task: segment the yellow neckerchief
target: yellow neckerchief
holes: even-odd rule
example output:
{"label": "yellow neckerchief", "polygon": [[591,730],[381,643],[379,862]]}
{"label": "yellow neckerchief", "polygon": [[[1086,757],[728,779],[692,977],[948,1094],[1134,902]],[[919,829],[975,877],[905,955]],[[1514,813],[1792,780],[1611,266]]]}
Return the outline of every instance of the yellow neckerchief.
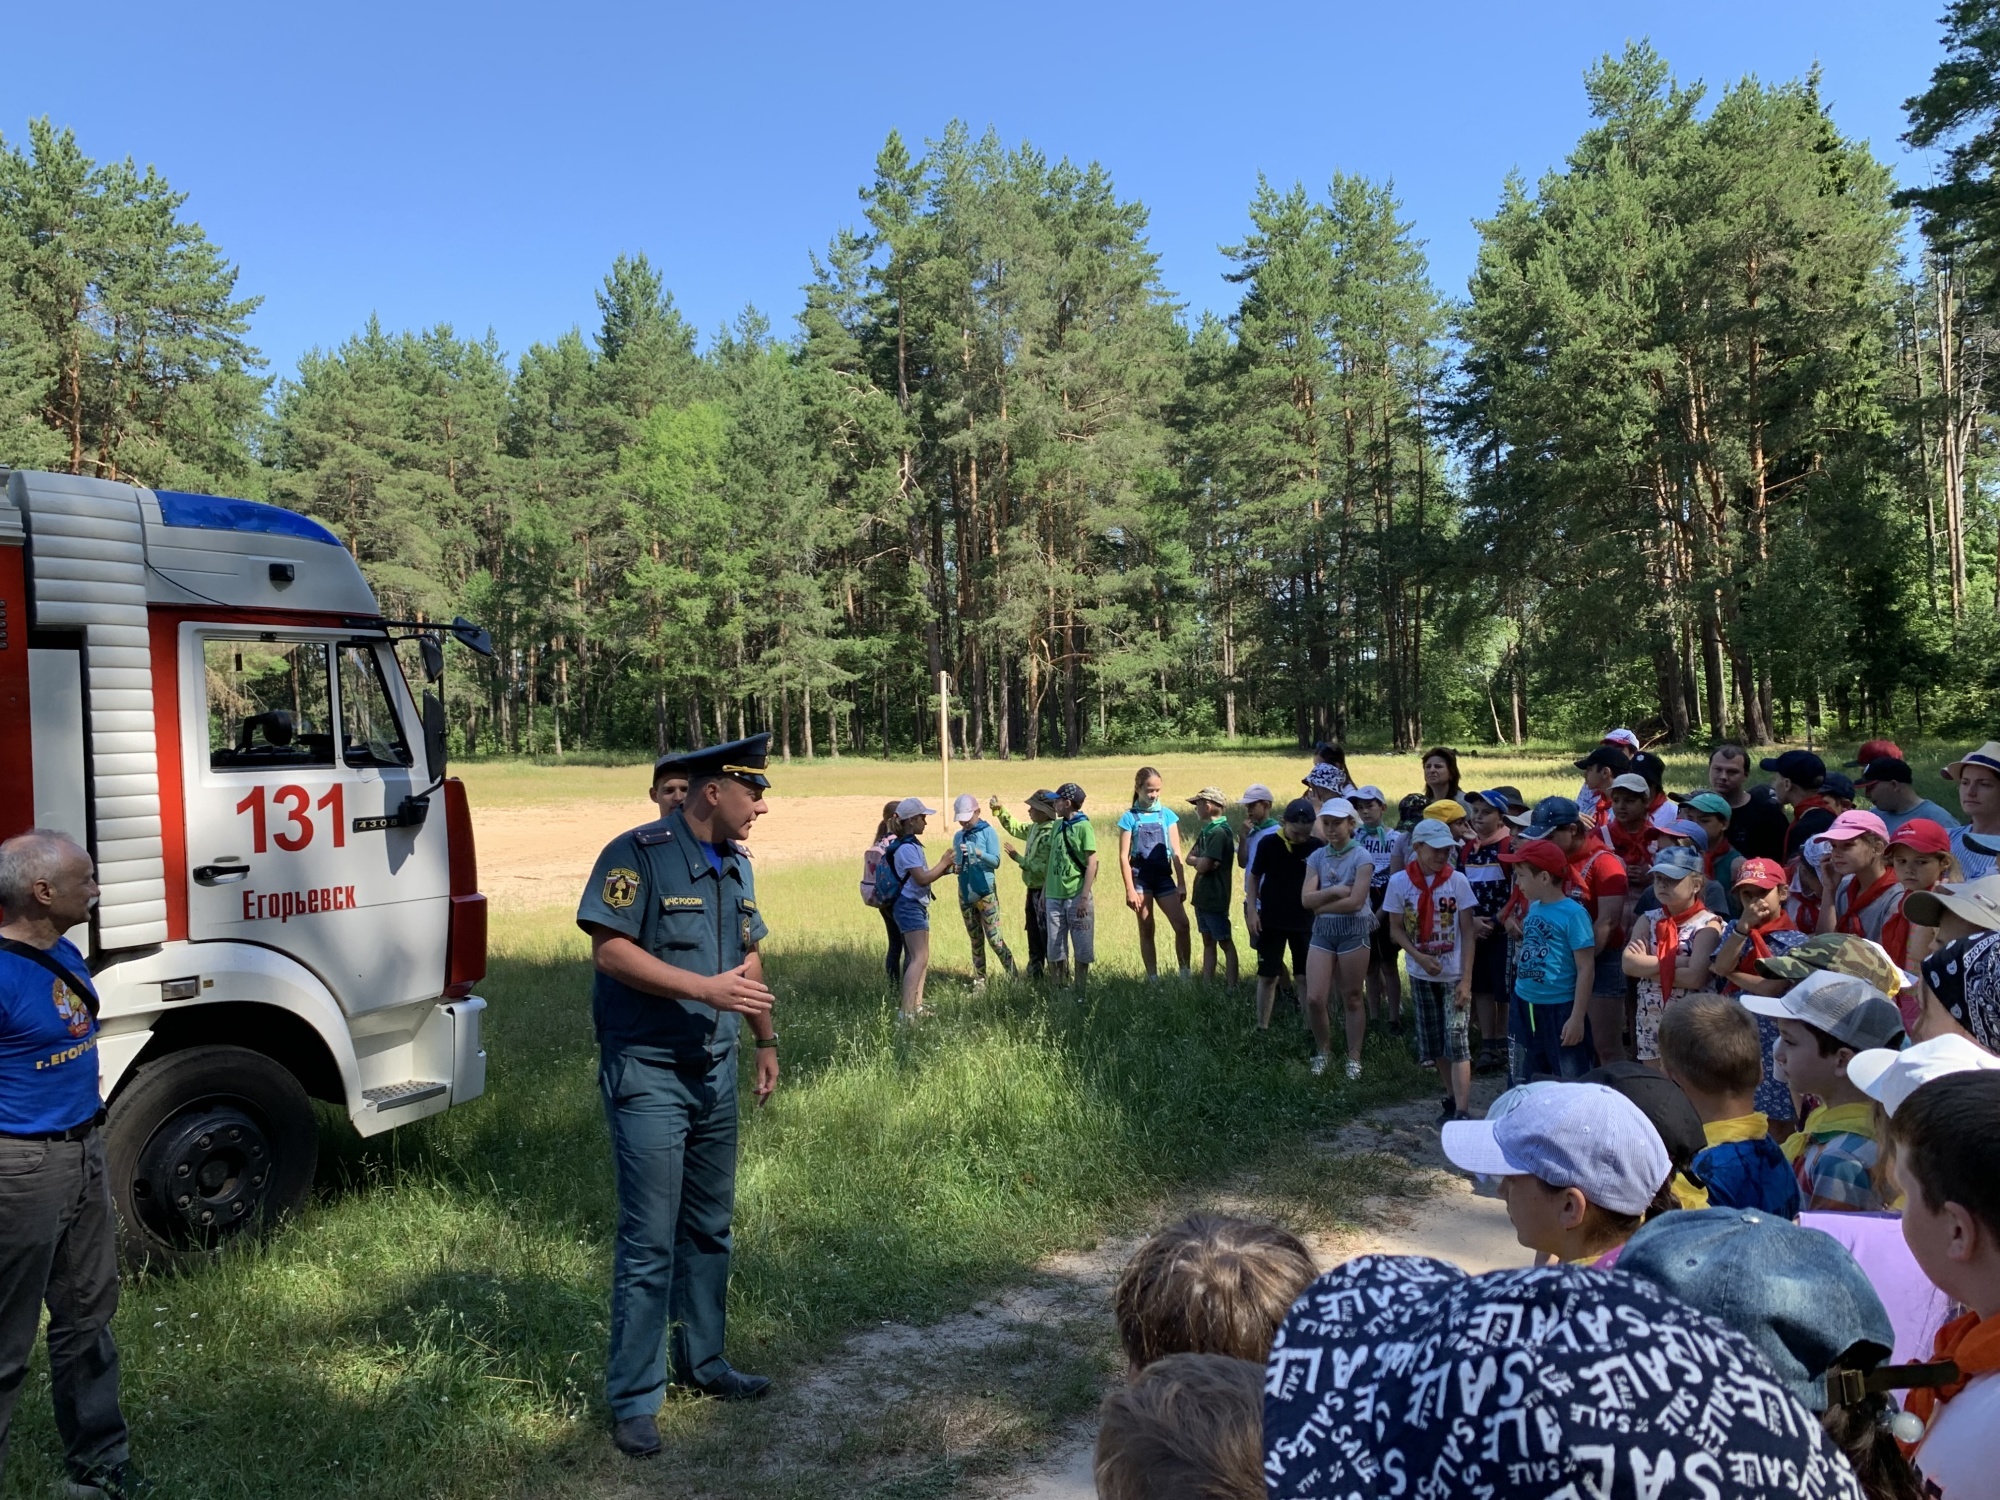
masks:
{"label": "yellow neckerchief", "polygon": [[1671,1182],[1671,1192],[1678,1206],[1686,1211],[1710,1208],[1709,1196],[1706,1187],[1698,1186],[1683,1173],[1676,1172]]}
{"label": "yellow neckerchief", "polygon": [[1788,1161],[1797,1162],[1810,1138],[1822,1139],[1836,1133],[1855,1133],[1873,1140],[1873,1104],[1867,1101],[1836,1106],[1822,1106],[1814,1110],[1799,1129],[1780,1146]]}
{"label": "yellow neckerchief", "polygon": [[1703,1127],[1706,1143],[1711,1146],[1727,1142],[1746,1141],[1768,1137],[1769,1123],[1765,1112],[1753,1112],[1745,1115],[1704,1123]]}

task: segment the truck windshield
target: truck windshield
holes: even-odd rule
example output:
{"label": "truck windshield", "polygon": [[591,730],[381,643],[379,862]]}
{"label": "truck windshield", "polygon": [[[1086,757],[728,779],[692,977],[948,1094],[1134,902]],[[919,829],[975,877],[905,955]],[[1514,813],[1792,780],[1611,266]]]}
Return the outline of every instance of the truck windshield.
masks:
{"label": "truck windshield", "polygon": [[339,647],[339,671],[343,756],[349,766],[410,766],[412,755],[396,717],[381,673],[379,659],[372,644],[348,643]]}
{"label": "truck windshield", "polygon": [[203,645],[212,769],[261,769],[330,766],[333,762],[328,651],[324,642],[210,638]]}

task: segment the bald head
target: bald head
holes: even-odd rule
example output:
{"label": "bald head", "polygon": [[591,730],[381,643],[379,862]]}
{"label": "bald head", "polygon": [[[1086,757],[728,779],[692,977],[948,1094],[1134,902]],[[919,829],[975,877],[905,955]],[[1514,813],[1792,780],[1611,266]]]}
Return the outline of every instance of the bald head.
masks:
{"label": "bald head", "polygon": [[22,923],[51,925],[58,934],[86,919],[99,893],[90,856],[71,836],[58,830],[35,829],[0,843],[0,916],[9,927]]}

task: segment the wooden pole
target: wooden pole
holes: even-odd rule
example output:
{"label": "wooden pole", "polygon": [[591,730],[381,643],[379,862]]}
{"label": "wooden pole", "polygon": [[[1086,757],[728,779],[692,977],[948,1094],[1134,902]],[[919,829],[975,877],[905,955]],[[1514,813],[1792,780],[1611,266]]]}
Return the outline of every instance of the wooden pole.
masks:
{"label": "wooden pole", "polygon": [[949,697],[951,680],[949,673],[941,670],[938,677],[940,750],[943,787],[943,799],[940,810],[942,818],[949,819],[951,815],[951,794],[949,788],[949,767],[951,755],[949,720]]}

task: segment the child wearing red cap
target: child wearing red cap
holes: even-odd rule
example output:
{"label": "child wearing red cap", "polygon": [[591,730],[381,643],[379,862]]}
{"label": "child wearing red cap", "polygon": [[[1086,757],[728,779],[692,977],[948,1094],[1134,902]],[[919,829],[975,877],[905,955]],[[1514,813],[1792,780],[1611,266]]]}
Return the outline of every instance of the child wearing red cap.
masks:
{"label": "child wearing red cap", "polygon": [[[1901,968],[1914,974],[1935,945],[1936,929],[1914,924],[1905,913],[1908,894],[1932,890],[1942,883],[1959,879],[1959,870],[1951,851],[1949,831],[1930,818],[1916,817],[1904,821],[1890,836],[1886,854],[1903,892],[1903,902],[1884,928],[1882,945]],[[1920,1005],[1914,985],[1904,992],[1912,1005]],[[1906,1011],[1905,1020],[1914,1023],[1916,1016]]]}
{"label": "child wearing red cap", "polygon": [[[1781,956],[1808,939],[1808,934],[1799,930],[1787,910],[1788,883],[1784,867],[1773,859],[1747,859],[1737,873],[1734,893],[1741,905],[1741,915],[1726,928],[1715,958],[1714,970],[1723,977],[1728,993],[1779,996],[1790,987],[1790,981],[1765,977],[1755,968],[1759,959]],[[1757,1018],[1763,1076],[1755,1091],[1755,1107],[1769,1118],[1773,1139],[1784,1140],[1796,1126],[1797,1106],[1790,1089],[1775,1075],[1776,1022],[1761,1016]]]}
{"label": "child wearing red cap", "polygon": [[1817,931],[1858,936],[1887,946],[1883,934],[1890,920],[1900,913],[1905,891],[1887,861],[1888,831],[1879,815],[1872,812],[1852,809],[1840,813],[1822,836],[1827,852],[1827,873],[1836,878],[1832,898],[1821,904]]}
{"label": "child wearing red cap", "polygon": [[1512,869],[1517,889],[1528,903],[1515,953],[1514,991],[1509,1013],[1511,1040],[1524,1050],[1526,1073],[1577,1079],[1594,1063],[1587,1018],[1595,969],[1596,941],[1594,922],[1582,904],[1566,894],[1570,862],[1562,849],[1546,838],[1525,839],[1499,855],[1501,862]]}

